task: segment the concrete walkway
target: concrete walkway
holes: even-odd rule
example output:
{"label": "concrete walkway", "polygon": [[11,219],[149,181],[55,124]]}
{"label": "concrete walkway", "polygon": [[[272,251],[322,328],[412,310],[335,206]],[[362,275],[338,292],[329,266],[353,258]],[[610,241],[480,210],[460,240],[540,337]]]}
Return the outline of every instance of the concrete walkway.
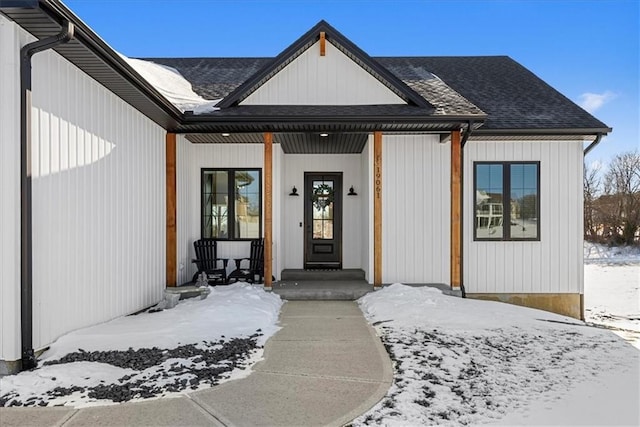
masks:
{"label": "concrete walkway", "polygon": [[392,381],[392,366],[383,346],[353,301],[290,301],[284,305],[281,315],[282,330],[269,340],[265,348],[265,359],[254,366],[252,374],[246,378],[228,382],[214,388],[195,392],[180,398],[165,398],[143,402],[76,410],[61,408],[0,408],[0,423],[1,427],[18,426],[218,426],[310,426],[323,425],[340,426],[365,412],[384,397]]}

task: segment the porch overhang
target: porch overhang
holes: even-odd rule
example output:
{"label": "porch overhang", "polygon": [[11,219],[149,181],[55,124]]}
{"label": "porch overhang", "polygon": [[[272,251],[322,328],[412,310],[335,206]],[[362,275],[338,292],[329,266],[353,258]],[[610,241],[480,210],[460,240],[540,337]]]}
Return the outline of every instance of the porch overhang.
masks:
{"label": "porch overhang", "polygon": [[[470,121],[474,121],[474,128],[481,126],[485,116],[426,116],[419,117],[408,115],[329,115],[325,114],[277,116],[269,115],[256,115],[225,117],[210,115],[205,116],[189,114],[185,114],[184,121],[173,131],[184,134],[248,133],[277,132],[309,132],[356,133],[380,131],[387,132],[412,132],[447,133],[453,130],[466,129]],[[207,142],[203,140],[198,142]]]}

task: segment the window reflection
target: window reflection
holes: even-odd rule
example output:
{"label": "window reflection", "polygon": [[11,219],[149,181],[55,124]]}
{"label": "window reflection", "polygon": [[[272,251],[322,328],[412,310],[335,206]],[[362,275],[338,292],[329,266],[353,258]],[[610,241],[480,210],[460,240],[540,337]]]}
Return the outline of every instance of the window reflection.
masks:
{"label": "window reflection", "polygon": [[260,237],[260,198],[259,175],[257,171],[235,171],[235,187],[236,191],[235,200],[235,216],[236,224],[234,238],[256,238]]}
{"label": "window reflection", "polygon": [[503,238],[503,174],[502,165],[498,164],[480,164],[476,166],[476,236],[487,238]]}
{"label": "window reflection", "polygon": [[539,239],[539,197],[538,193],[539,163],[475,163],[475,238],[504,240],[517,239]]}
{"label": "window reflection", "polygon": [[206,238],[231,239],[246,239],[259,238],[261,234],[261,182],[259,170],[203,170],[202,175],[202,236]]}
{"label": "window reflection", "polygon": [[203,208],[204,233],[203,237],[208,238],[226,238],[228,227],[228,176],[227,172],[216,171],[205,173],[203,179],[203,195],[204,199]]}
{"label": "window reflection", "polygon": [[324,239],[329,240],[333,239],[334,205],[333,201],[329,201],[329,191],[318,190],[323,186],[327,186],[332,189],[334,188],[334,180],[314,180],[313,185],[314,193],[316,196],[312,204],[313,232],[313,239],[321,240]]}
{"label": "window reflection", "polygon": [[511,227],[510,229],[512,238],[537,238],[538,205],[537,172],[537,165],[531,164],[512,164],[510,167],[511,176],[510,185],[510,211]]}

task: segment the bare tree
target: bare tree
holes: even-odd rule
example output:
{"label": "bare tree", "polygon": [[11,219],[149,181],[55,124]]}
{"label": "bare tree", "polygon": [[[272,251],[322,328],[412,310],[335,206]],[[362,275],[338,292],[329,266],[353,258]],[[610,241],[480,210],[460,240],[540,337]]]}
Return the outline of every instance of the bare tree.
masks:
{"label": "bare tree", "polygon": [[629,245],[634,243],[635,236],[640,228],[640,154],[637,150],[617,155],[613,159],[604,177],[604,191],[607,201],[603,206],[605,220],[614,228],[618,243]]}
{"label": "bare tree", "polygon": [[602,222],[598,220],[596,201],[600,195],[601,191],[601,180],[600,176],[601,168],[599,164],[588,165],[584,163],[583,187],[584,203],[584,209],[583,213],[584,217],[584,239],[594,241],[598,240],[598,229]]}

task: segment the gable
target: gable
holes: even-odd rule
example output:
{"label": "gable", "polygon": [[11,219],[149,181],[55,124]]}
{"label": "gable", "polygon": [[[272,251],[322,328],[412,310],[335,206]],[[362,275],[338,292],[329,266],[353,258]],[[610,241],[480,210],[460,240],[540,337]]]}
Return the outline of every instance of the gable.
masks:
{"label": "gable", "polygon": [[242,101],[239,105],[366,105],[407,104],[404,100],[332,44],[327,41],[325,56],[320,55],[320,41],[317,41],[301,54]]}

